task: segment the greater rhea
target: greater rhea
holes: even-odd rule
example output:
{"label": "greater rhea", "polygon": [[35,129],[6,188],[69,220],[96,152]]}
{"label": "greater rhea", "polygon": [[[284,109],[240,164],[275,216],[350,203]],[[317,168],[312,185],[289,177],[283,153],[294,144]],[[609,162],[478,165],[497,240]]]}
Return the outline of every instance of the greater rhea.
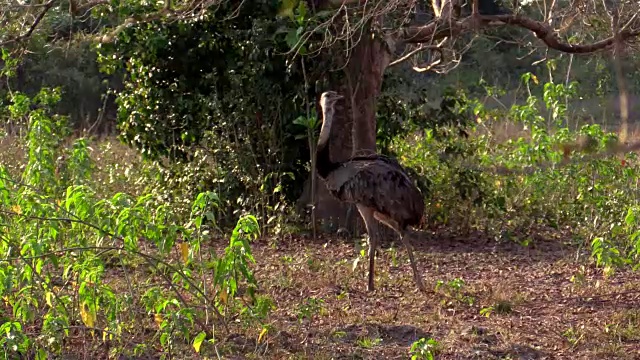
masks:
{"label": "greater rhea", "polygon": [[330,132],[335,112],[336,101],[345,98],[332,90],[322,93],[320,103],[323,115],[323,121],[316,152],[316,167],[318,175],[325,183],[331,194],[341,201],[355,204],[364,221],[369,237],[368,256],[369,260],[368,291],[374,291],[374,261],[377,242],[376,225],[375,220],[379,221],[395,231],[407,249],[416,285],[420,290],[425,291],[421,276],[418,272],[411,245],[407,238],[409,227],[420,224],[424,211],[424,199],[420,191],[413,183],[400,164],[394,159],[377,154],[353,157],[345,162],[333,162],[329,154]]}

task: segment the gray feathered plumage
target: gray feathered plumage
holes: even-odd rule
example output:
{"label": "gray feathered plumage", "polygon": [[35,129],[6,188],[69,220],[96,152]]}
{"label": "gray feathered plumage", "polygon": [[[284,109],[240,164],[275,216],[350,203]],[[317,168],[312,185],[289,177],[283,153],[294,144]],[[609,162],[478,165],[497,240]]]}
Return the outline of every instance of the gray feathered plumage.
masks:
{"label": "gray feathered plumage", "polygon": [[424,202],[422,194],[397,162],[389,157],[376,156],[369,159],[358,159],[345,162],[341,166],[329,173],[325,181],[328,189],[335,197],[342,201],[364,205],[390,217],[397,222],[400,229],[419,224],[424,211]]}
{"label": "gray feathered plumage", "polygon": [[339,163],[332,161],[329,154],[330,131],[334,113],[336,100],[344,98],[333,91],[327,91],[321,95],[321,104],[323,111],[323,123],[318,143],[316,155],[316,167],[319,177],[323,179],[327,188],[333,196],[342,201],[356,204],[369,233],[369,277],[368,290],[372,291],[374,287],[374,270],[376,239],[374,228],[376,219],[395,230],[407,249],[416,284],[422,291],[426,291],[416,265],[411,246],[405,237],[408,226],[414,226],[420,223],[424,210],[424,200],[422,194],[396,160],[388,157],[376,154],[355,157],[345,162]]}

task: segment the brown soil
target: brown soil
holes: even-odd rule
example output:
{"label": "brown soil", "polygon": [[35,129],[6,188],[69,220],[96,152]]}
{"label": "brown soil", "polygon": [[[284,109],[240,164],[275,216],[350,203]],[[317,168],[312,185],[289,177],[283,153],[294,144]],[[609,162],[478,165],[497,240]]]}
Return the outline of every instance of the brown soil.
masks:
{"label": "brown soil", "polygon": [[[575,247],[565,247],[557,240],[538,239],[527,248],[510,242],[501,244],[479,236],[458,237],[432,234],[415,243],[415,254],[429,292],[419,293],[414,285],[405,248],[389,243],[379,252],[376,265],[376,292],[366,292],[366,270],[363,257],[354,272],[352,268],[357,253],[352,242],[325,238],[315,241],[299,237],[275,240],[262,240],[254,244],[254,255],[257,261],[256,274],[263,291],[273,298],[278,308],[271,315],[272,329],[258,347],[255,339],[240,334],[230,337],[227,350],[247,358],[370,359],[408,359],[411,344],[421,338],[433,338],[441,344],[436,359],[640,359],[640,286],[638,274],[624,270],[604,278],[602,270],[576,260]],[[299,320],[302,304],[310,298],[321,299],[309,312],[311,319]],[[465,284],[458,292],[445,284],[456,278],[464,279]],[[494,310],[488,317],[480,314],[481,309],[494,305]],[[435,290],[438,279],[445,283]],[[399,266],[393,266],[393,253]]]}
{"label": "brown soil", "polygon": [[[376,291],[366,292],[367,274],[359,243],[334,237],[324,237],[316,240],[303,236],[262,239],[252,243],[255,274],[260,286],[259,293],[272,299],[276,307],[268,317],[268,331],[259,342],[260,326],[245,326],[242,321],[232,322],[229,333],[217,327],[216,350],[209,342],[203,345],[201,354],[196,354],[191,344],[175,338],[172,354],[164,353],[170,359],[304,359],[409,359],[411,344],[422,338],[435,340],[440,344],[435,359],[640,359],[640,275],[630,270],[619,270],[607,277],[582,254],[576,261],[576,246],[563,245],[560,235],[534,236],[530,245],[525,247],[512,242],[497,242],[480,234],[446,235],[442,232],[425,234],[414,242],[416,259],[428,289],[426,294],[418,291],[414,283],[405,248],[387,241],[379,251],[376,264]],[[148,345],[141,355],[115,357],[120,360],[160,359],[158,327],[152,314],[137,306],[125,311],[136,325],[126,330],[124,347],[130,350],[139,343]],[[65,359],[109,359],[109,344],[79,324],[73,325],[66,341]],[[138,297],[154,282],[162,279],[150,280],[148,266],[141,263],[130,268],[110,267],[107,281]],[[208,242],[220,255],[229,241],[222,238]],[[193,337],[199,330],[198,325],[188,329]],[[493,309],[486,317],[483,309]],[[180,261],[177,252],[173,261]],[[535,234],[546,233],[536,229]],[[356,257],[359,261],[353,271]]]}

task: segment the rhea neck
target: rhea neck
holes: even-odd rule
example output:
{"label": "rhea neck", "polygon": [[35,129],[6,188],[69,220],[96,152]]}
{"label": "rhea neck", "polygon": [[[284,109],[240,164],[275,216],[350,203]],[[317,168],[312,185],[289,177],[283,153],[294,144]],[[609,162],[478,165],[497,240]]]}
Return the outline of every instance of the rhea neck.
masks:
{"label": "rhea neck", "polygon": [[339,163],[335,163],[331,161],[329,153],[330,133],[335,111],[335,103],[325,102],[321,104],[322,108],[323,121],[317,146],[316,155],[316,167],[318,174],[321,178],[326,178],[330,172],[339,167]]}

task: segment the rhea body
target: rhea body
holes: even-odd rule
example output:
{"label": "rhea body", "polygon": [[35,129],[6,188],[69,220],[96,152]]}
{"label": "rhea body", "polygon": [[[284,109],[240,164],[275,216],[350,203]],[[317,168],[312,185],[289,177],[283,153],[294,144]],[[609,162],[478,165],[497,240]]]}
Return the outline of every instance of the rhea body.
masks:
{"label": "rhea body", "polygon": [[396,160],[388,157],[376,154],[354,157],[344,162],[333,162],[329,156],[330,132],[335,113],[336,102],[344,97],[332,91],[322,93],[320,103],[323,115],[323,121],[316,152],[316,169],[319,176],[325,183],[330,193],[341,201],[355,204],[365,224],[369,238],[368,256],[369,260],[368,291],[374,291],[374,266],[377,241],[376,220],[393,229],[399,236],[407,249],[416,284],[420,290],[425,291],[421,276],[418,272],[411,245],[406,237],[410,226],[419,225],[424,212],[424,200],[422,194]]}

